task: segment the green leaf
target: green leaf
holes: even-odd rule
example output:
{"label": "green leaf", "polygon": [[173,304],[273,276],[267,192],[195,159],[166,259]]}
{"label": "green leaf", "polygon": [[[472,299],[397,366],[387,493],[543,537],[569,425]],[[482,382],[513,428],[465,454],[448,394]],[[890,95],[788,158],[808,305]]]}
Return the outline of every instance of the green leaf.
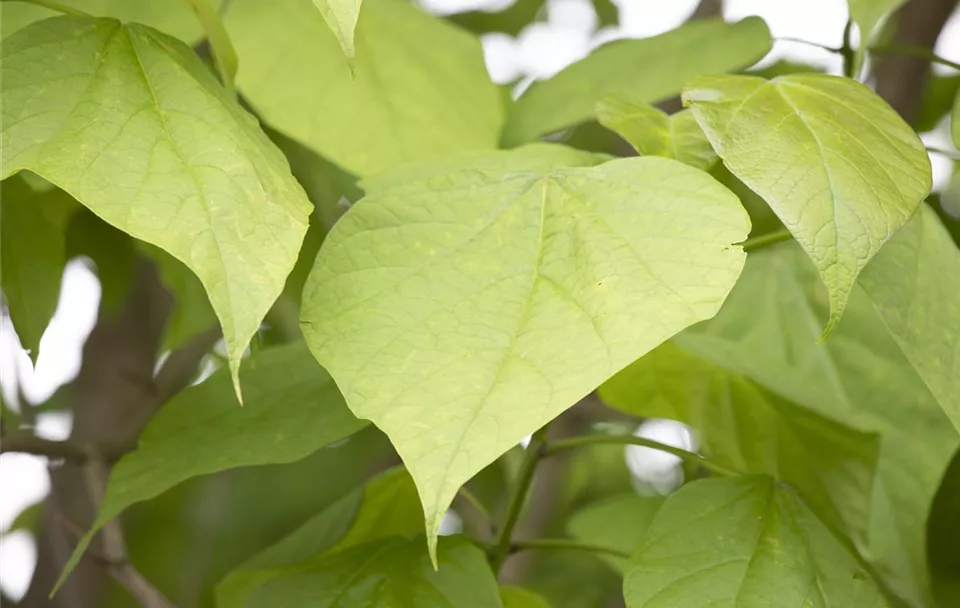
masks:
{"label": "green leaf", "polygon": [[516,0],[503,10],[495,12],[484,10],[479,10],[449,15],[448,19],[454,23],[476,34],[484,34],[494,32],[501,32],[515,37],[525,28],[536,20],[538,16],[544,13],[545,0]]}
{"label": "green leaf", "polygon": [[749,607],[790,606],[845,607],[862,606],[879,607],[888,605],[869,573],[810,511],[795,493],[764,475],[739,478],[708,479],[691,483],[669,497],[648,529],[643,545],[632,559],[624,581],[624,595],[628,608],[661,606],[699,608],[707,605]]}
{"label": "green leaf", "polygon": [[689,109],[670,115],[656,107],[646,103],[637,103],[628,98],[614,95],[603,98],[597,103],[596,112],[599,121],[602,125],[619,134],[641,154],[671,158],[706,171],[716,162],[717,156]]}
{"label": "green leaf", "polygon": [[859,544],[866,543],[868,521],[879,452],[879,441],[876,435],[855,430],[781,398],[740,375],[730,373],[669,341],[633,363],[601,386],[598,392],[605,403],[615,408],[640,417],[664,417],[685,422],[696,430],[704,452],[712,460],[737,470],[770,475],[797,488],[821,518],[841,528]]}
{"label": "green leaf", "polygon": [[462,150],[495,148],[502,120],[502,102],[498,88],[488,79],[479,40],[458,28],[426,14],[412,4],[398,0],[366,0],[356,34],[357,61],[361,68],[352,74],[335,37],[326,26],[319,12],[307,2],[292,0],[265,3],[258,0],[234,0],[225,21],[242,60],[236,84],[266,123],[357,175],[370,175],[406,161],[440,157]]}
{"label": "green leaf", "polygon": [[377,476],[366,485],[351,492],[303,524],[279,541],[243,564],[224,579],[217,588],[217,608],[242,608],[248,595],[258,586],[276,576],[277,570],[304,562],[326,552],[331,552],[395,535],[412,536],[422,531],[422,512],[413,482],[406,470],[398,467]]}
{"label": "green leaf", "polygon": [[904,4],[907,0],[847,0],[850,16],[859,29],[859,50],[861,54],[874,40],[877,34],[878,27],[885,18]]}
{"label": "green leaf", "polygon": [[361,8],[362,0],[313,0],[314,4],[321,14],[328,27],[334,35],[348,61],[351,71],[355,71],[355,45],[354,41],[355,31]]}
{"label": "green leaf", "polygon": [[[647,530],[666,498],[659,496],[641,496],[633,494],[624,494],[588,506],[574,513],[567,522],[567,531],[571,536],[584,543],[600,546],[630,554],[636,553],[643,541]],[[602,559],[606,560],[616,571],[623,573],[626,569],[629,560],[610,555],[602,555]]]}
{"label": "green leaf", "polygon": [[618,370],[683,328],[714,315],[739,274],[745,256],[739,246],[750,225],[736,197],[704,173],[671,160],[653,157],[622,159],[589,168],[571,166],[597,157],[542,143],[515,151],[474,155],[471,160],[409,169],[365,185],[367,194],[333,227],[305,288],[301,318],[310,349],[337,380],[353,412],[372,421],[389,436],[419,486],[432,546],[442,517],[459,487],[477,472],[588,393]]}
{"label": "green leaf", "polygon": [[207,294],[199,280],[186,266],[160,249],[140,242],[140,247],[156,264],[163,284],[174,297],[174,308],[167,321],[163,346],[163,350],[171,350],[183,345],[195,336],[214,327],[217,322],[216,316],[210,304]]}
{"label": "green leaf", "polygon": [[35,363],[39,352],[40,340],[56,309],[66,260],[65,233],[67,222],[76,204],[70,196],[57,188],[38,193],[19,177],[3,180],[0,193],[0,284],[13,324],[22,345]]}
{"label": "green leaf", "polygon": [[[135,22],[149,26],[192,45],[200,41],[204,35],[200,24],[183,1],[158,2],[154,0],[58,0],[58,4],[73,8],[95,16],[116,18],[124,22]],[[27,2],[13,1],[1,1],[0,6],[0,26],[4,38],[36,21],[61,15],[58,11]],[[209,0],[216,8],[223,0]]]}
{"label": "green leaf", "polygon": [[533,83],[510,109],[502,143],[512,146],[528,142],[545,135],[594,119],[596,102],[610,94],[624,95],[636,103],[653,103],[678,94],[686,82],[695,77],[741,69],[759,60],[771,49],[771,38],[765,22],[757,17],[750,17],[733,25],[719,20],[694,21],[661,35],[645,39],[615,41],[603,46],[584,59],[571,65],[549,80]]}
{"label": "green leaf", "polygon": [[953,109],[951,115],[951,132],[953,143],[956,148],[960,148],[960,94],[959,92],[954,102]]}
{"label": "green leaf", "polygon": [[[880,433],[880,456],[869,516],[869,542],[863,554],[868,555],[887,586],[913,605],[929,605],[929,578],[925,549],[926,517],[943,473],[960,439],[933,395],[892,338],[862,288],[854,288],[844,319],[829,340],[819,344],[816,339],[827,315],[828,297],[815,269],[800,248],[793,243],[783,243],[751,253],[741,277],[717,317],[688,330],[676,339],[681,346],[732,372],[742,374],[788,400],[860,431]],[[900,233],[892,238],[891,247],[906,233]]]}
{"label": "green leaf", "polygon": [[769,81],[749,76],[721,76],[701,78],[685,87],[683,98],[726,166],[770,205],[812,259],[829,291],[831,315],[823,336],[829,333],[841,316],[859,273],[885,242],[908,221],[931,189],[931,164],[920,139],[892,108],[866,87],[849,79],[819,74],[802,74],[782,77]]}
{"label": "green leaf", "polygon": [[960,511],[960,451],[958,451],[944,474],[938,491],[931,506],[927,527],[927,552],[931,573],[933,594],[943,608],[949,607],[960,595],[960,519],[958,515]]}
{"label": "green leaf", "polygon": [[281,572],[254,591],[248,604],[254,606],[309,606],[317,608],[365,608],[369,606],[388,606],[426,608],[498,608],[502,606],[496,581],[481,550],[461,538],[445,537],[439,545],[439,569],[433,569],[421,539],[407,539],[394,537],[368,543],[323,556],[302,566]]}
{"label": "green leaf", "polygon": [[864,270],[859,282],[903,354],[926,384],[956,428],[960,431],[960,252],[932,208],[925,206]]}
{"label": "green leaf", "polygon": [[105,523],[133,504],[150,499],[190,478],[236,467],[294,462],[361,429],[366,424],[351,415],[333,381],[313,360],[301,342],[264,350],[248,362],[244,374],[247,398],[243,407],[238,407],[232,395],[231,379],[226,370],[218,371],[206,381],[181,392],[162,408],[141,434],[139,446],[113,467],[96,522],[79,544],[61,576],[60,584],[76,564],[95,532]]}
{"label": "green leaf", "polygon": [[3,40],[2,125],[2,178],[27,168],[56,184],[109,223],[135,237],[164,249],[196,273],[205,287],[224,329],[232,372],[239,396],[238,369],[244,349],[277,296],[297,258],[311,207],[283,157],[250,117],[224,90],[188,46],[140,24],[122,25],[116,20],[63,16],[36,23]]}
{"label": "green leaf", "polygon": [[186,0],[193,10],[204,31],[206,39],[210,46],[218,72],[222,82],[229,92],[234,93],[234,82],[238,65],[238,59],[234,48],[225,28],[218,11],[211,4],[209,0]]}
{"label": "green leaf", "polygon": [[546,601],[540,596],[533,592],[517,586],[502,586],[500,589],[500,596],[503,604],[503,608],[550,608]]}

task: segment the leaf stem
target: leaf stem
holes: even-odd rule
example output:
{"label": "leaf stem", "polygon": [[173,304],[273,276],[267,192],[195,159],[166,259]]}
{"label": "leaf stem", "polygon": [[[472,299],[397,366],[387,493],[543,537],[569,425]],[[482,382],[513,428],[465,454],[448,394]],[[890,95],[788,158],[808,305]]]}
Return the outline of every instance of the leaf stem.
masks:
{"label": "leaf stem", "polygon": [[928,49],[921,46],[901,44],[891,44],[872,47],[869,49],[871,53],[880,54],[895,54],[904,55],[926,60],[935,63],[960,71],[960,63],[955,62],[939,56]]}
{"label": "leaf stem", "polygon": [[773,244],[792,239],[792,234],[786,228],[755,237],[748,238],[740,244],[745,252],[753,251],[767,246]]}
{"label": "leaf stem", "polygon": [[609,555],[625,559],[629,559],[631,555],[625,552],[615,549],[598,545],[581,543],[577,541],[569,539],[538,539],[534,540],[519,541],[512,543],[511,552],[516,552],[528,550],[567,550],[589,552]]}
{"label": "leaf stem", "polygon": [[707,459],[696,453],[645,438],[632,435],[585,435],[556,441],[547,445],[545,451],[545,456],[549,456],[561,451],[589,445],[612,444],[617,445],[636,445],[653,449],[674,455],[684,460],[698,465],[719,475],[726,476],[739,476],[744,473]]}
{"label": "leaf stem", "polygon": [[469,490],[466,486],[462,486],[458,491],[458,495],[476,511],[480,515],[486,520],[486,523],[492,526],[493,519],[489,511],[476,496],[474,493]]}
{"label": "leaf stem", "polygon": [[90,17],[94,17],[91,14],[76,8],[51,0],[2,0],[3,2],[16,1],[39,6],[68,15]]}
{"label": "leaf stem", "polygon": [[539,462],[546,454],[546,435],[549,423],[534,433],[525,451],[524,458],[520,466],[518,477],[508,501],[508,505],[503,524],[499,528],[491,549],[489,558],[492,570],[497,574],[506,558],[511,552],[511,537],[518,520],[533,478],[534,473]]}

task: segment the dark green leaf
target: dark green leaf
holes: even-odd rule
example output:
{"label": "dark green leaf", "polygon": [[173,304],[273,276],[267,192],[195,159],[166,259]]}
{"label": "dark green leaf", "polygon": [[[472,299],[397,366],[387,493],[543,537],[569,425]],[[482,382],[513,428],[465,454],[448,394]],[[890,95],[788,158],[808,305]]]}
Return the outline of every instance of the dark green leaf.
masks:
{"label": "dark green leaf", "polygon": [[931,573],[933,594],[941,608],[950,608],[960,596],[960,451],[958,451],[944,474],[938,491],[931,506],[927,529],[927,552]]}
{"label": "dark green leaf", "polygon": [[500,594],[503,605],[503,608],[550,608],[546,601],[540,596],[531,591],[515,586],[504,586],[500,588]]}
{"label": "dark green leaf", "polygon": [[[588,506],[575,513],[568,521],[567,530],[570,535],[583,543],[601,546],[633,555],[641,545],[648,528],[666,498],[658,496],[641,496],[633,494],[624,494]],[[628,563],[626,559],[604,554],[602,558],[620,572],[625,571]]]}

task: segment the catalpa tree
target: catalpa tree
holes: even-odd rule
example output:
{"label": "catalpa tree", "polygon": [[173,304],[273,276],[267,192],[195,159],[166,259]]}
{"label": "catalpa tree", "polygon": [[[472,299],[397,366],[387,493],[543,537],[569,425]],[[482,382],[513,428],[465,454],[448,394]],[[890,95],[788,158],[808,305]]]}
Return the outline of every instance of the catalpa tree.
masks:
{"label": "catalpa tree", "polygon": [[[515,33],[541,17],[542,0],[522,0],[501,12],[435,16],[404,0],[40,1],[2,4],[2,288],[6,313],[33,358],[56,306],[66,260],[85,255],[103,285],[99,314],[75,382],[45,404],[4,404],[2,449],[49,457],[53,493],[13,524],[37,535],[39,563],[23,606],[279,606],[431,608],[644,607],[946,607],[960,605],[960,263],[955,184],[933,194],[930,153],[957,159],[957,150],[927,149],[917,133],[944,128],[952,107],[953,143],[960,148],[959,75],[932,75],[929,63],[960,69],[931,51],[956,0],[852,0],[841,47],[843,76],[765,59],[775,41],[761,17],[724,22],[720,2],[706,0],[685,24],[655,37],[614,41],[514,96],[487,75],[479,34]],[[679,486],[660,493],[635,491],[624,460],[624,446],[662,452],[682,465]],[[634,432],[640,420],[661,418],[688,424],[698,441],[683,448]],[[35,413],[59,409],[73,414],[71,438],[53,442],[33,434]],[[612,4],[596,1],[602,23],[617,19]]]}

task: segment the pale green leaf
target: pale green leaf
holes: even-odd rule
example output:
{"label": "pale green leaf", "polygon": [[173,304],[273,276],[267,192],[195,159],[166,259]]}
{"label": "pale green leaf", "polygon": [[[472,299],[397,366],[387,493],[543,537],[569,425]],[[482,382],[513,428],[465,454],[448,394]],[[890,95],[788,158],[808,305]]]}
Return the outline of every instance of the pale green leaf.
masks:
{"label": "pale green leaf", "polygon": [[841,316],[858,274],[889,238],[909,220],[931,188],[931,166],[922,142],[893,109],[866,87],[849,79],[819,74],[802,74],[781,77],[770,81],[750,76],[719,76],[702,78],[688,85],[682,96],[726,166],[770,205],[812,259],[829,291],[831,313],[824,336],[831,330]]}
{"label": "pale green leaf", "polygon": [[217,604],[219,608],[241,608],[250,592],[276,575],[278,569],[299,564],[326,552],[331,552],[394,535],[412,536],[422,532],[422,512],[413,482],[404,468],[395,468],[376,476],[366,485],[348,494],[303,524],[279,541],[243,564],[224,579],[217,588]]}
{"label": "pale green leaf", "polygon": [[570,163],[594,162],[597,157],[541,143],[510,152],[493,152],[462,163],[412,169],[365,184],[367,195],[338,222],[326,240],[305,289],[301,317],[308,345],[337,381],[354,413],[375,422],[390,438],[418,484],[427,521],[428,537],[432,543],[443,515],[460,485],[525,437],[565,410],[625,365],[680,330],[715,313],[738,276],[745,257],[738,243],[749,230],[749,220],[735,196],[706,174],[675,161],[654,157],[622,159],[584,169]]}
{"label": "pale green leaf", "polygon": [[662,417],[679,420],[692,426],[700,439],[703,451],[712,460],[737,470],[770,475],[797,488],[821,518],[842,529],[862,546],[866,541],[870,507],[879,451],[877,435],[855,430],[781,398],[740,375],[730,373],[669,341],[633,363],[601,386],[598,392],[605,403],[617,409],[642,417]]}
{"label": "pale green leaf", "polygon": [[502,586],[500,589],[500,594],[503,605],[503,608],[551,608],[542,597],[535,593],[521,587],[513,586]]}
{"label": "pale green leaf", "polygon": [[141,434],[139,446],[113,467],[96,522],[78,546],[64,573],[64,578],[76,563],[94,534],[101,526],[131,505],[154,497],[190,478],[236,467],[295,462],[329,444],[347,437],[366,425],[349,412],[333,380],[318,366],[302,342],[263,350],[249,361],[244,369],[246,399],[243,407],[238,406],[233,396],[231,379],[226,370],[219,371],[206,381],[181,392],[160,410]]}
{"label": "pale green leaf", "polygon": [[635,148],[640,155],[649,155],[673,158],[691,166],[707,170],[716,162],[718,156],[688,109],[671,115],[648,103],[638,103],[621,96],[607,96],[597,103],[596,112],[599,123],[617,133]]}
{"label": "pale green leaf", "polygon": [[256,121],[233,100],[186,45],[142,25],[122,25],[116,20],[64,16],[38,22],[2,41],[2,67],[2,177],[27,168],[60,187],[106,221],[137,238],[160,247],[184,263],[200,278],[222,323],[235,382],[242,352],[280,291],[297,258],[311,207],[284,158],[258,127]]}
{"label": "pale green leaf", "polygon": [[[643,542],[647,529],[663,504],[665,497],[659,496],[641,496],[634,494],[624,494],[590,505],[574,513],[567,522],[567,530],[570,535],[583,543],[600,546],[630,554],[635,553]],[[619,572],[625,571],[629,560],[611,555],[600,556]]]}
{"label": "pale green leaf", "polygon": [[421,538],[411,540],[394,537],[360,545],[322,556],[299,567],[280,572],[253,592],[248,606],[309,606],[313,608],[365,608],[373,606],[404,608],[502,608],[496,581],[481,549],[458,537],[444,537],[440,542],[438,554],[439,569],[433,568]]}
{"label": "pale green leaf", "polygon": [[850,16],[859,29],[860,50],[861,54],[875,39],[878,27],[885,18],[904,4],[907,0],[847,0]]}
{"label": "pale green leaf", "polygon": [[920,213],[891,241],[863,271],[860,283],[885,325],[905,356],[926,384],[956,428],[960,431],[960,252],[933,210],[925,205]]}
{"label": "pale green leaf", "polygon": [[510,109],[503,137],[504,143],[511,146],[528,142],[542,136],[594,119],[596,102],[610,94],[624,95],[636,103],[653,103],[678,94],[686,82],[696,77],[742,69],[761,59],[771,48],[771,38],[765,22],[757,17],[751,17],[731,25],[719,20],[696,20],[661,35],[646,39],[614,41],[597,49],[584,59],[569,66],[551,79],[532,84]]}
{"label": "pale green leaf", "polygon": [[738,608],[781,606],[807,606],[819,608],[880,607],[888,605],[872,577],[790,489],[763,475],[738,478],[707,479],[689,484],[667,499],[646,533],[643,545],[631,560],[624,582],[624,597],[629,608],[728,606]]}
{"label": "pale green leaf", "polygon": [[498,142],[503,111],[500,92],[487,76],[480,42],[474,37],[402,0],[366,0],[356,32],[357,61],[361,68],[352,75],[337,41],[314,6],[301,0],[282,0],[266,3],[259,0],[233,0],[226,17],[227,27],[242,60],[237,81],[239,89],[268,124],[355,174],[369,175],[406,161],[443,156],[462,150],[495,148]]}
{"label": "pale green leaf", "polygon": [[354,63],[356,53],[354,40],[356,27],[360,12],[362,0],[312,0],[329,28],[337,40],[352,70],[356,69]]}
{"label": "pale green leaf", "polygon": [[[183,0],[172,0],[161,2],[154,0],[58,0],[58,4],[73,8],[98,17],[111,17],[126,22],[136,22],[152,27],[192,45],[200,41],[203,36],[201,25]],[[58,11],[27,2],[13,1],[1,1],[0,6],[0,28],[3,38],[36,21],[61,15]],[[209,0],[214,7],[218,7],[223,0]]]}
{"label": "pale green leaf", "polygon": [[[925,520],[942,475],[960,440],[938,402],[890,335],[862,288],[854,289],[845,316],[828,341],[818,344],[819,329],[827,316],[828,296],[812,264],[796,244],[784,243],[751,253],[740,279],[717,317],[678,336],[678,344],[733,372],[742,374],[789,400],[856,429],[880,434],[880,459],[869,512],[868,554],[887,585],[914,605],[929,604],[929,575],[925,552]],[[893,236],[891,247],[907,232]]]}
{"label": "pale green leaf", "polygon": [[66,258],[65,245],[65,232],[68,219],[76,204],[70,196],[57,188],[38,193],[18,176],[3,181],[0,194],[0,285],[10,317],[22,346],[36,363],[41,338],[57,306]]}

